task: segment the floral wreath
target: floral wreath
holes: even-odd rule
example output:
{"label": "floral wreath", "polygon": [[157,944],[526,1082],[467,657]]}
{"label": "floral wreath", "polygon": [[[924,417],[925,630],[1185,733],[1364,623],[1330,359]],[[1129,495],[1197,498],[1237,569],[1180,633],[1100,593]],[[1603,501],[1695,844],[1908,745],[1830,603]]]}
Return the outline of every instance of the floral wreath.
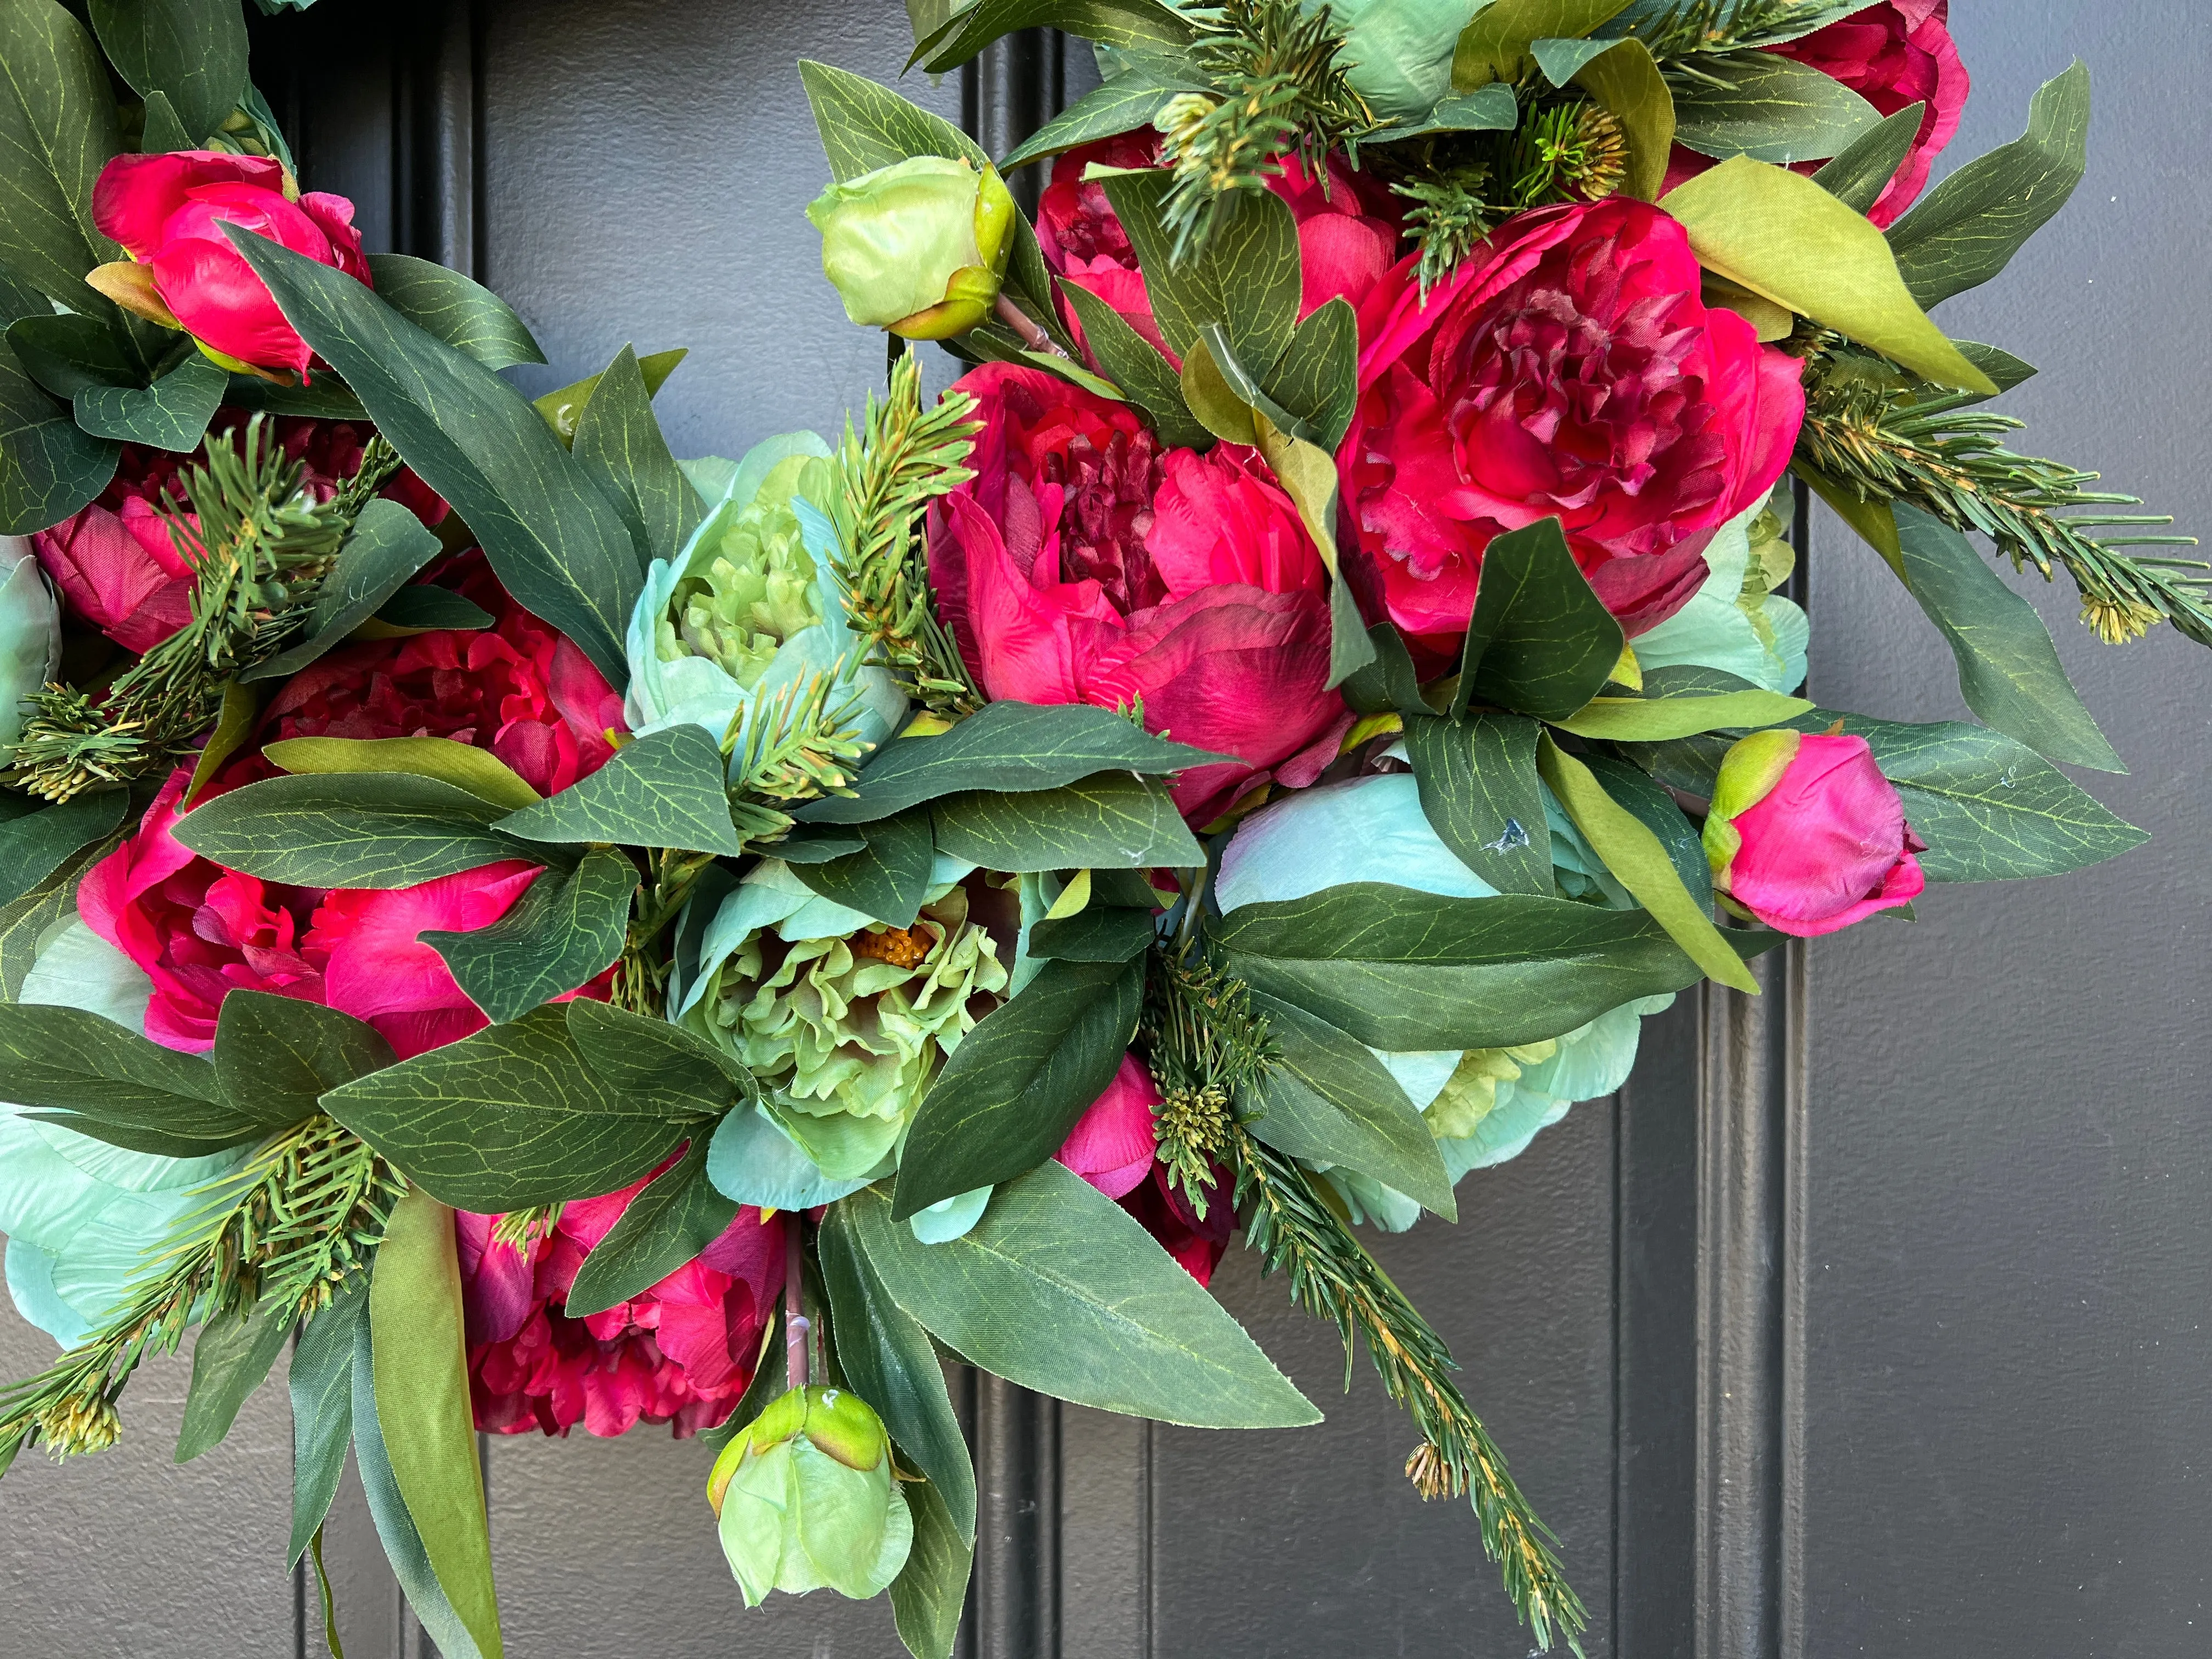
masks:
{"label": "floral wreath", "polygon": [[[1943,0],[911,1],[921,68],[954,70],[1014,26],[1055,25],[1095,42],[1102,83],[1004,157],[872,82],[802,63],[833,179],[807,212],[851,322],[890,333],[889,385],[836,438],[786,434],[733,459],[674,457],[652,402],[683,353],[634,354],[532,404],[498,373],[544,357],[513,310],[459,273],[363,248],[346,199],[301,188],[228,0],[171,0],[190,28],[142,27],[153,0],[9,0],[0,60],[44,100],[9,104],[0,405],[0,1212],[9,1293],[65,1352],[0,1395],[0,1471],[33,1442],[63,1457],[112,1444],[132,1370],[199,1327],[178,1457],[205,1452],[287,1352],[297,1454],[291,1560],[313,1551],[349,1447],[395,1573],[442,1653],[501,1651],[475,1432],[620,1435],[645,1422],[719,1446],[704,1507],[744,1595],[885,1592],[915,1656],[949,1655],[970,1570],[976,1491],[940,1358],[1085,1405],[1189,1425],[1256,1429],[1321,1418],[1205,1288],[1233,1236],[1374,1364],[1419,1437],[1406,1470],[1425,1497],[1463,1496],[1539,1648],[1586,1627],[1553,1541],[1362,1229],[1397,1232],[1630,1073],[1642,1019],[1702,979],[1755,994],[1761,951],[1910,908],[1936,884],[2057,875],[2142,842],[2053,764],[2120,770],[2036,616],[1978,548],[2079,588],[2083,622],[2116,645],[2160,623],[2212,644],[2204,569],[2093,473],[2018,454],[1990,400],[2034,372],[1998,347],[1948,338],[1928,308],[1996,276],[2082,177],[2087,76],[2076,64],[2035,94],[2024,137],[1927,184],[1968,93]],[[1809,625],[1791,590],[1793,479],[1832,507],[1895,572],[1949,648],[1976,723],[1907,725],[1802,698]],[[921,396],[919,341],[966,366],[941,398]],[[1006,179],[1042,169],[1033,218]]]}

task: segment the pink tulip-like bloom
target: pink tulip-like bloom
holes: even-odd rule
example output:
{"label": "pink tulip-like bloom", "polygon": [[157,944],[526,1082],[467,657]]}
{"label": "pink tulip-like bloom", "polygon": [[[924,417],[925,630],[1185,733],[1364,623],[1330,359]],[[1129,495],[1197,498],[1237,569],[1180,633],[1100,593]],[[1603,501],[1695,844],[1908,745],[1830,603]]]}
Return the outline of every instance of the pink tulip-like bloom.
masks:
{"label": "pink tulip-like bloom", "polygon": [[1136,411],[1030,368],[989,363],[956,383],[976,396],[986,426],[971,461],[979,476],[932,508],[929,568],[943,617],[983,689],[994,698],[1133,708],[1140,703],[1146,728],[1237,761],[1194,768],[1179,776],[1174,799],[1187,820],[1204,824],[1259,781],[1308,782],[1334,757],[1336,738],[1349,719],[1340,696],[1324,688],[1330,650],[1325,568],[1291,502],[1252,451],[1223,444],[1208,453],[1164,449]]}
{"label": "pink tulip-like bloom", "polygon": [[1162,1099],[1147,1067],[1134,1054],[1125,1054],[1115,1075],[1099,1098],[1082,1114],[1055,1158],[1110,1199],[1121,1200],[1146,1177],[1158,1148],[1154,1120]]}
{"label": "pink tulip-like bloom", "polygon": [[1786,934],[1812,938],[1836,932],[1881,910],[1903,906],[1923,891],[1926,880],[1915,854],[1927,848],[1906,822],[1899,793],[1881,771],[1867,740],[1858,736],[1806,734],[1779,731],[1754,733],[1733,747],[1723,763],[1705,836],[1717,890],[1748,915]]}
{"label": "pink tulip-like bloom", "polygon": [[580,1420],[592,1436],[619,1437],[641,1422],[672,1425],[678,1438],[717,1425],[736,1407],[753,1377],[765,1327],[783,1285],[786,1231],[747,1206],[700,1255],[624,1303],[580,1319],[568,1316],[564,1307],[580,1267],[647,1182],[643,1179],[617,1193],[564,1205],[550,1233],[523,1249],[491,1239],[495,1218],[459,1212],[456,1218],[476,1426],[487,1432],[564,1435]]}
{"label": "pink tulip-like bloom", "polygon": [[1648,204],[1613,198],[1534,210],[1510,220],[1422,301],[1415,258],[1400,264],[1362,307],[1359,405],[1337,457],[1346,514],[1358,533],[1352,566],[1366,601],[1427,645],[1449,651],[1470,620],[1483,552],[1493,537],[1557,515],[1579,565],[1602,601],[1632,636],[1674,614],[1707,576],[1704,551],[1718,527],[1765,496],[1787,464],[1804,410],[1799,361],[1760,343],[1742,317],[1702,303],[1702,274],[1681,226]]}
{"label": "pink tulip-like bloom", "polygon": [[[1082,178],[1090,165],[1128,168],[1156,166],[1159,150],[1158,134],[1144,130],[1097,141],[1057,157],[1040,204],[1036,227],[1044,256],[1057,275],[1102,299],[1155,347],[1168,349],[1153,315],[1136,254],[1100,183]],[[1392,264],[1400,234],[1395,198],[1368,175],[1354,173],[1332,155],[1325,183],[1310,176],[1297,156],[1281,157],[1282,173],[1269,180],[1269,188],[1289,204],[1297,222],[1302,267],[1301,318],[1337,296],[1356,306]],[[1080,342],[1079,318],[1063,302],[1064,322]]]}
{"label": "pink tulip-like bloom", "polygon": [[368,285],[372,281],[349,199],[319,191],[288,198],[285,169],[274,159],[207,151],[118,155],[106,165],[94,185],[92,206],[96,228],[150,270],[155,292],[185,331],[233,362],[267,370],[307,371],[313,352],[283,316],[270,293],[220,227],[236,224]]}

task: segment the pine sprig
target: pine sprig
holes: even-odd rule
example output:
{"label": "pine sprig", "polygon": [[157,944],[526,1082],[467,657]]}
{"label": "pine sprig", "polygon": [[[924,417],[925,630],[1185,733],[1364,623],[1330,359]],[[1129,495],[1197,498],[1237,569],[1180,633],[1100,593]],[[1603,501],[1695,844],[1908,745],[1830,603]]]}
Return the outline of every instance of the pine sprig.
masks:
{"label": "pine sprig", "polygon": [[852,627],[863,642],[862,662],[887,668],[912,700],[939,714],[954,716],[974,712],[985,701],[936,610],[919,521],[927,503],[975,476],[965,465],[981,427],[969,394],[947,395],[927,410],[921,404],[919,358],[908,352],[894,366],[887,397],[869,398],[860,434],[848,423],[836,460],[839,481],[830,515],[836,534],[834,570],[847,600]]}
{"label": "pine sprig", "polygon": [[1387,1392],[1410,1413],[1423,1438],[1407,1461],[1407,1474],[1425,1498],[1468,1494],[1488,1555],[1501,1566],[1505,1589],[1541,1650],[1549,1650],[1555,1632],[1577,1656],[1589,1618],[1553,1550],[1554,1536],[1535,1515],[1508,1472],[1503,1455],[1449,1375],[1456,1367],[1443,1343],[1322,1198],[1310,1176],[1290,1158],[1259,1140],[1240,1121],[1230,1128],[1236,1197],[1249,1245],[1260,1253],[1263,1273],[1287,1273],[1292,1299],[1310,1313],[1334,1322],[1345,1344],[1347,1388],[1358,1340],[1364,1339]]}
{"label": "pine sprig", "polygon": [[130,666],[97,698],[58,684],[35,695],[6,781],[55,802],[89,789],[121,783],[178,759],[218,715],[225,682],[293,644],[308,619],[313,599],[355,517],[399,462],[380,435],[371,442],[358,473],[328,502],[317,502],[301,489],[304,465],[287,457],[263,416],[254,416],[237,442],[228,434],[210,437],[199,464],[183,474],[189,514],[164,499],[160,509],[174,546],[194,574],[191,621]]}
{"label": "pine sprig", "polygon": [[1662,74],[1678,88],[1686,83],[1722,90],[1734,90],[1726,60],[1735,54],[1771,46],[1797,38],[1838,10],[1826,0],[1680,0],[1680,3],[1632,23],[1624,32],[1642,40],[1661,64]]}
{"label": "pine sprig", "polygon": [[1150,1070],[1164,1099],[1156,1119],[1157,1157],[1199,1219],[1204,1220],[1218,1169],[1228,1163],[1231,1150],[1231,1102],[1262,1074],[1277,1055],[1264,1021],[1251,1010],[1248,988],[1200,959],[1186,965],[1171,954],[1157,955],[1147,978],[1141,1023]]}
{"label": "pine sprig", "polygon": [[1893,371],[1823,339],[1808,356],[1806,417],[1796,452],[1802,463],[1863,501],[1904,501],[1962,532],[1979,532],[2019,568],[2032,562],[2047,580],[2063,565],[2080,591],[2082,622],[2109,644],[2135,640],[2163,620],[2202,645],[2212,643],[2212,568],[2199,561],[2127,555],[2127,547],[2194,545],[2192,536],[2135,534],[2136,526],[2170,525],[2171,516],[2071,510],[2141,505],[2135,495],[2084,489],[2099,475],[2011,452],[2002,441],[2024,422],[1978,407],[1972,393],[1933,396],[1904,385]]}
{"label": "pine sprig", "polygon": [[192,1322],[261,1309],[288,1322],[318,1313],[371,1258],[404,1184],[399,1175],[350,1132],[319,1112],[265,1144],[240,1170],[205,1187],[207,1202],[181,1219],[123,1310],[42,1374],[0,1390],[0,1473],[24,1445],[43,1440],[57,1457],[105,1449],[120,1433],[115,1402],[143,1358],[174,1351]]}

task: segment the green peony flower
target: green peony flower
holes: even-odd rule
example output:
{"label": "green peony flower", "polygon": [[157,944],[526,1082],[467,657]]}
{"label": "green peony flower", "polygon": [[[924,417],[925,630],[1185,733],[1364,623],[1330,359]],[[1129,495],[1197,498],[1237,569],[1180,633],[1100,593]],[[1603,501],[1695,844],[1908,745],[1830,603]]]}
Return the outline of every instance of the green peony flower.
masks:
{"label": "green peony flower", "polygon": [[1015,204],[995,168],[945,157],[919,155],[848,180],[832,182],[805,211],[822,235],[823,271],[838,290],[850,321],[919,339],[943,339],[975,327],[992,310],[1012,245]]}
{"label": "green peony flower", "polygon": [[815,601],[816,563],[805,545],[791,501],[799,494],[820,506],[834,477],[830,461],[819,457],[793,453],[770,466],[752,501],[723,521],[711,544],[695,550],[665,605],[654,617],[656,655],[665,664],[696,656],[717,664],[747,691],[755,690],[782,646],[799,632],[823,622]]}

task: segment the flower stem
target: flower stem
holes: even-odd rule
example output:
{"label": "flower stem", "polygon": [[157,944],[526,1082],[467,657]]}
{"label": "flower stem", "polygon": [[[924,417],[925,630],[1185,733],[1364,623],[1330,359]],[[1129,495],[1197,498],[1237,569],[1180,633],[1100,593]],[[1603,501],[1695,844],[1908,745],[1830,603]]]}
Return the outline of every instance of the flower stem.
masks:
{"label": "flower stem", "polygon": [[1028,349],[1066,359],[1069,356],[1042,326],[1030,318],[1008,296],[1001,291],[995,302],[995,313],[1016,335]]}
{"label": "flower stem", "polygon": [[786,1213],[787,1228],[784,1301],[788,1387],[795,1389],[806,1387],[809,1378],[807,1346],[810,1324],[803,1311],[804,1243],[804,1212],[794,1208]]}

